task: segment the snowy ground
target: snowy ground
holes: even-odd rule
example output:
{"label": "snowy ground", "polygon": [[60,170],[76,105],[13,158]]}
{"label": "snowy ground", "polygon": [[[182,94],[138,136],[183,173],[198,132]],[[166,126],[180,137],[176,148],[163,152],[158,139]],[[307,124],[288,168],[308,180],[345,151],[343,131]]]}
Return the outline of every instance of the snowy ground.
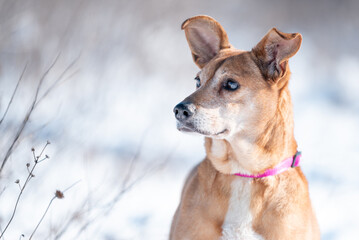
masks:
{"label": "snowy ground", "polygon": [[[285,31],[299,31],[304,37],[302,48],[290,63],[292,71],[291,89],[294,106],[296,137],[303,155],[303,170],[309,180],[311,197],[320,224],[323,240],[349,240],[358,237],[359,193],[358,161],[359,147],[358,135],[359,131],[359,51],[356,45],[357,33],[353,30],[358,29],[357,4],[347,0],[338,5],[335,1],[319,1],[314,4],[310,1],[274,1],[274,5],[266,2],[229,1],[219,6],[215,1],[170,1],[163,3],[158,0],[124,2],[120,1],[64,1],[53,3],[43,0],[33,0],[23,4],[19,1],[0,1],[0,112],[1,117],[24,66],[29,64],[6,119],[0,126],[1,162],[30,104],[40,78],[60,51],[60,57],[46,78],[40,94],[44,93],[74,59],[79,58],[65,74],[64,79],[35,109],[0,179],[0,228],[4,227],[10,217],[19,189],[14,182],[18,178],[22,183],[27,175],[26,163],[32,161],[31,146],[39,151],[48,139],[52,142],[45,152],[51,157],[38,165],[35,174],[23,196],[13,222],[6,233],[5,239],[18,239],[22,233],[28,238],[43,214],[56,189],[62,190],[79,180],[78,184],[65,193],[65,198],[55,200],[34,238],[36,239],[167,239],[172,216],[177,206],[183,182],[190,169],[204,157],[203,141],[201,137],[181,134],[176,130],[172,108],[196,88],[193,79],[198,70],[193,63],[180,25],[187,17],[202,13],[213,16],[222,22],[234,46],[249,50],[274,25]],[[139,178],[134,186],[120,196],[119,201],[110,208],[117,194]],[[63,236],[58,234],[65,229]],[[129,175],[129,180],[123,185]]]}

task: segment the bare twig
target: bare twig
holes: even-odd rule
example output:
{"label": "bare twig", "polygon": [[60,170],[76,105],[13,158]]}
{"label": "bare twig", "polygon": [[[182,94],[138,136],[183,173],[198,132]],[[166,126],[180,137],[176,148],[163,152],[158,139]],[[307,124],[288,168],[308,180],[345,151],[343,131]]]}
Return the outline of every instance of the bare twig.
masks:
{"label": "bare twig", "polygon": [[34,109],[38,99],[39,92],[42,86],[44,80],[57,61],[60,55],[59,53],[53,62],[43,75],[40,80],[37,86],[36,92],[31,105],[28,111],[13,140],[12,143],[8,149],[0,167],[0,176],[5,166],[12,152],[14,147],[23,131],[28,122],[29,119]]}
{"label": "bare twig", "polygon": [[53,201],[57,198],[56,195],[50,200],[50,201],[45,211],[37,225],[31,235],[29,239],[29,240],[32,239],[33,236],[36,232],[39,226],[47,213]]}
{"label": "bare twig", "polygon": [[21,81],[22,80],[28,64],[26,62],[26,64],[19,78],[15,88],[13,92],[9,102],[5,111],[0,121],[0,126],[1,124],[5,118],[9,109],[11,105],[18,88],[19,85]]}
{"label": "bare twig", "polygon": [[[68,76],[61,81],[55,86],[53,86],[51,90],[52,90],[56,87],[57,87],[61,84],[75,76],[79,71],[79,69],[76,70],[68,75]],[[26,136],[25,134],[25,138],[27,136],[31,136],[35,133],[36,133],[40,131],[48,125],[48,124],[51,120],[50,121],[44,124],[38,128],[34,129],[33,130],[28,132]],[[50,93],[51,92],[46,91],[46,95]],[[44,98],[44,94],[41,98],[41,100]],[[40,101],[39,99],[38,103]]]}
{"label": "bare twig", "polygon": [[[146,177],[156,171],[160,168],[170,160],[175,150],[174,148],[167,156],[164,161],[163,161],[151,169],[151,168],[146,172],[136,179],[129,184],[125,183],[126,184],[122,184],[122,188],[111,201],[101,207],[105,210],[99,214],[91,219],[85,222],[79,230],[76,237],[77,238],[91,225],[95,222],[100,220],[101,218],[106,217],[125,194],[127,192]],[[140,154],[139,154],[141,147],[136,153],[133,161],[136,161]],[[128,181],[129,178],[125,178],[125,181],[129,182]]]}
{"label": "bare twig", "polygon": [[143,147],[145,137],[144,137],[147,133],[148,129],[147,128],[145,132],[144,132],[137,150],[133,157],[131,158],[129,167],[128,168],[124,178],[122,182],[122,186],[121,189],[124,189],[126,186],[132,175],[134,167],[138,160],[141,152],[141,150]]}
{"label": "bare twig", "polygon": [[[25,128],[32,113],[39,103],[61,82],[66,74],[74,65],[78,60],[80,57],[80,55],[70,63],[53,84],[40,96],[39,95],[40,90],[43,84],[44,80],[50,71],[54,66],[59,58],[61,53],[59,53],[53,62],[50,66],[45,72],[40,79],[39,83],[38,83],[35,95],[32,101],[32,103],[19,128],[10,146],[7,151],[0,168],[0,176],[12,152],[22,133]],[[66,80],[72,77],[76,72],[64,79]]]}
{"label": "bare twig", "polygon": [[137,179],[131,182],[131,184],[127,185],[123,185],[122,190],[118,192],[118,194],[113,198],[114,199],[103,207],[107,208],[104,215],[107,216],[109,213],[122,197],[126,192],[127,192],[139,182],[147,176],[155,172],[159,169],[170,160],[175,150],[173,149],[167,156],[164,161],[163,161],[151,169],[151,168]]}
{"label": "bare twig", "polygon": [[[79,60],[80,56],[79,54],[66,68],[60,75],[53,83],[44,93],[39,99],[36,104],[36,105],[40,103],[55,87],[59,84],[65,75],[75,64],[78,60]],[[68,79],[67,77],[65,80]],[[72,75],[73,74],[69,75],[72,76]]]}
{"label": "bare twig", "polygon": [[[51,144],[50,141],[47,141],[45,145],[38,156],[36,156],[36,160],[40,160],[39,159],[43,154],[47,146]],[[34,150],[33,153],[35,153]],[[34,155],[35,157],[35,154]]]}
{"label": "bare twig", "polygon": [[[138,147],[133,157],[131,158],[130,163],[123,180],[120,193],[115,196],[110,202],[101,207],[101,208],[105,209],[106,215],[109,210],[112,209],[116,202],[118,202],[122,196],[126,191],[127,190],[123,191],[126,187],[128,182],[130,179],[133,172],[133,170],[138,159],[139,158],[144,141],[144,137],[142,137]],[[93,218],[88,220],[82,225],[77,234],[77,237],[92,224],[96,221],[97,221],[101,218],[102,214],[99,214]],[[72,216],[67,222],[64,226],[61,231],[57,233],[54,239],[56,240],[61,238],[62,236],[67,230],[70,225],[75,218],[76,220],[75,216]],[[89,210],[84,210],[80,213],[82,214],[92,211],[92,209],[87,209]],[[136,181],[134,181],[134,182],[130,184],[129,188],[133,186]],[[141,178],[145,177],[144,176],[143,174]],[[144,136],[145,134],[148,131],[145,131]],[[109,209],[108,211],[106,210]]]}
{"label": "bare twig", "polygon": [[[24,191],[24,190],[29,182],[34,176],[33,172],[38,163],[38,159],[41,158],[42,155],[47,146],[51,143],[49,142],[47,142],[42,150],[40,155],[38,156],[35,155],[35,151],[36,150],[32,149],[34,161],[34,165],[33,166],[29,172],[24,184],[23,185],[17,198],[12,214],[8,222],[3,231],[1,231],[0,238],[1,239],[11,223],[15,215],[19,202]],[[17,180],[16,179],[15,183],[19,184],[19,181]],[[28,166],[30,165],[26,164],[27,167],[30,167]]]}
{"label": "bare twig", "polygon": [[[175,148],[170,151],[165,159],[157,164],[153,167],[147,168],[149,170],[142,174],[141,176],[130,182],[132,176],[137,162],[140,157],[141,151],[143,147],[143,141],[141,141],[138,146],[137,150],[131,159],[128,167],[126,171],[120,187],[116,195],[112,197],[109,201],[104,204],[99,204],[93,208],[85,209],[77,211],[70,216],[70,217],[62,227],[60,231],[55,234],[54,240],[58,240],[62,238],[74,221],[84,214],[88,212],[92,212],[96,209],[100,209],[102,211],[100,213],[96,213],[93,217],[86,219],[85,220],[77,231],[76,239],[87,229],[92,225],[110,214],[112,210],[125,194],[146,177],[159,169],[171,159],[175,150]],[[85,205],[86,203],[81,204]]]}
{"label": "bare twig", "polygon": [[79,210],[74,213],[71,214],[71,217],[67,220],[66,224],[65,224],[61,227],[62,229],[56,233],[55,237],[52,239],[56,240],[60,239],[63,235],[64,234],[66,233],[68,229],[75,220],[85,212],[83,210]]}
{"label": "bare twig", "polygon": [[6,187],[3,187],[1,191],[0,189],[0,198],[1,196],[4,192],[6,189]]}
{"label": "bare twig", "polygon": [[31,240],[43,220],[52,204],[52,203],[56,198],[60,199],[64,198],[64,193],[73,187],[78,183],[81,181],[79,180],[64,190],[62,191],[57,190],[55,193],[55,194],[51,200],[50,201],[45,211],[40,220],[36,226],[29,239],[30,240]]}
{"label": "bare twig", "polygon": [[[2,228],[0,224],[0,232],[2,232]],[[5,240],[4,236],[3,235],[2,239]],[[1,240],[1,236],[0,238]]]}

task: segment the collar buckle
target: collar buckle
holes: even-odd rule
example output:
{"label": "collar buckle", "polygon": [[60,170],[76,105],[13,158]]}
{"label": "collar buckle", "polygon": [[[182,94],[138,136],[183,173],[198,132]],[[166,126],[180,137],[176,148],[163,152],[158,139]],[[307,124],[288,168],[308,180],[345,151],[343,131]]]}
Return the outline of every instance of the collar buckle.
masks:
{"label": "collar buckle", "polygon": [[301,152],[299,151],[297,151],[293,158],[292,165],[291,163],[291,168],[297,167],[295,166],[297,159],[297,157],[301,155]]}

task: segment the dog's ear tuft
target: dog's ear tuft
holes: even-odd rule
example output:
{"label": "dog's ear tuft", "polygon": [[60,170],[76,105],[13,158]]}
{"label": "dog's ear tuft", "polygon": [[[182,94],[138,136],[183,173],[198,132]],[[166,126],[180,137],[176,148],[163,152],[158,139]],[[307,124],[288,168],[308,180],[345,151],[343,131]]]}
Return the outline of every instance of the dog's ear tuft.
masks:
{"label": "dog's ear tuft", "polygon": [[208,16],[202,16],[196,16],[188,19],[184,21],[181,27],[185,32],[188,43],[191,50],[194,61],[200,68],[203,68],[212,58],[218,54],[221,49],[230,48],[231,46],[228,41],[228,38],[226,33],[220,24],[214,19]]}
{"label": "dog's ear tuft", "polygon": [[280,79],[289,71],[288,65],[288,61],[290,57],[294,56],[299,49],[302,41],[302,36],[298,33],[285,33],[281,32],[275,28],[272,28],[252,50],[259,62],[259,66],[264,76],[267,80],[271,80],[275,82]]}

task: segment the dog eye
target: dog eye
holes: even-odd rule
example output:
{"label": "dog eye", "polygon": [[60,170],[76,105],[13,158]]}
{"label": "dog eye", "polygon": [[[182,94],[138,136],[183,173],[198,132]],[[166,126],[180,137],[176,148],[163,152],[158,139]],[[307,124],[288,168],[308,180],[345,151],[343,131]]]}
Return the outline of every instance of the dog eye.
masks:
{"label": "dog eye", "polygon": [[196,88],[199,88],[201,85],[199,76],[196,76],[195,78],[196,84]]}
{"label": "dog eye", "polygon": [[231,79],[227,79],[223,84],[223,88],[230,91],[234,91],[238,89],[239,87],[239,83]]}

